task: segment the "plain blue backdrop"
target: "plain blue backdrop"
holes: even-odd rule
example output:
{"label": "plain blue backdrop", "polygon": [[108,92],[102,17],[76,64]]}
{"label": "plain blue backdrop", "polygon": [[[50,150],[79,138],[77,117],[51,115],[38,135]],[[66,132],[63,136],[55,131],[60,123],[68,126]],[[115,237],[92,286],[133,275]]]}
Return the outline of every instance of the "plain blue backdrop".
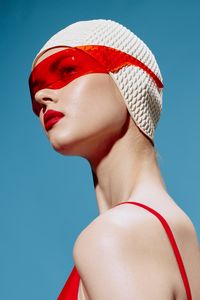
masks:
{"label": "plain blue backdrop", "polygon": [[112,19],[121,23],[138,35],[150,48],[156,57],[164,79],[163,113],[157,129],[155,141],[160,157],[159,161],[162,173],[169,192],[178,204],[190,216],[200,238],[200,220],[199,216],[200,206],[199,172],[200,162],[199,120],[200,108],[199,92],[200,48],[200,8],[199,1],[151,1],[145,0],[103,1],[41,1],[9,0],[0,2],[1,58],[1,119],[0,134],[1,140],[0,173],[0,299],[9,300],[13,299],[26,300],[52,300],[57,298],[73,266],[72,250],[75,239],[81,230],[97,216],[98,212],[90,167],[87,161],[79,157],[64,157],[53,150],[36,117],[32,112],[28,84],[28,79],[32,61],[42,46],[53,34],[75,21],[103,18]]}

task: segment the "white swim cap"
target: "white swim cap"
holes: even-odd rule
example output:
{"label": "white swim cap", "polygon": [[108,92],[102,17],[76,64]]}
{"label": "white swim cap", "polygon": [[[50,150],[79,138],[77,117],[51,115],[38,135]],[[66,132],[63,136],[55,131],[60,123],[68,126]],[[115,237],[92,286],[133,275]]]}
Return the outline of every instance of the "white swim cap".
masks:
{"label": "white swim cap", "polygon": [[[78,21],[66,27],[55,34],[46,42],[37,55],[33,63],[38,59],[40,55],[50,48],[58,46],[69,46],[94,45],[103,45],[117,49],[131,55],[139,60],[147,66],[159,79],[162,83],[162,77],[154,55],[144,42],[128,29],[124,26],[113,20],[97,19],[93,20]],[[155,129],[161,114],[162,108],[162,87],[158,87],[156,83],[152,77],[140,67],[132,65],[128,65],[113,73],[109,72],[119,89],[122,95],[128,110],[132,118],[141,131],[153,142]]]}

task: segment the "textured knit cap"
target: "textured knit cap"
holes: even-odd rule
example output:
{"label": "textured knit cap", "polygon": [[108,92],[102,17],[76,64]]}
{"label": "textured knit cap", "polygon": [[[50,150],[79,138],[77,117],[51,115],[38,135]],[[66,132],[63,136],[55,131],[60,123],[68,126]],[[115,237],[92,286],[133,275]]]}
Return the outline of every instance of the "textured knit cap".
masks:
{"label": "textured knit cap", "polygon": [[[160,80],[162,82],[162,77],[154,55],[144,42],[132,32],[124,26],[113,20],[98,19],[75,22],[61,30],[54,35],[46,42],[37,55],[33,63],[46,51],[50,48],[57,46],[70,46],[95,45],[103,45],[117,49],[131,55],[139,60],[147,66]],[[118,87],[122,95],[128,110],[132,118],[141,131],[153,141],[155,128],[159,119],[162,108],[162,89],[157,86],[153,78],[146,72],[137,66],[130,65],[123,67],[115,73],[109,72],[110,75]]]}

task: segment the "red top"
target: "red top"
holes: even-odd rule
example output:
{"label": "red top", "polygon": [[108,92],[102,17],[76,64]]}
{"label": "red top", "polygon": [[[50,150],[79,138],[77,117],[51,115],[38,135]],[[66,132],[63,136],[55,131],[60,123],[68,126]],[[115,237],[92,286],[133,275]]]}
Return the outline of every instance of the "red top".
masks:
{"label": "red top", "polygon": [[[114,206],[125,204],[133,204],[141,207],[147,210],[153,214],[159,219],[163,226],[165,230],[170,242],[174,252],[177,262],[181,275],[185,287],[187,298],[187,300],[192,300],[191,292],[187,276],[181,256],[174,237],[172,232],[168,224],[164,218],[158,212],[151,208],[141,203],[135,202],[122,202]],[[57,300],[78,300],[78,292],[80,277],[76,268],[76,266],[74,266]]]}

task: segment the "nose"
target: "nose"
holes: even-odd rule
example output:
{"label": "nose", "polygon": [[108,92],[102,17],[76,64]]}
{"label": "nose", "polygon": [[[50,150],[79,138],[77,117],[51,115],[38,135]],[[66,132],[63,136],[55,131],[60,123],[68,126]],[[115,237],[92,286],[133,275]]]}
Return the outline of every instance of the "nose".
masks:
{"label": "nose", "polygon": [[39,106],[41,111],[42,107],[44,113],[47,108],[52,104],[50,103],[56,103],[58,101],[57,92],[58,91],[51,89],[46,89],[48,88],[37,91],[34,97],[35,100],[38,107]]}

